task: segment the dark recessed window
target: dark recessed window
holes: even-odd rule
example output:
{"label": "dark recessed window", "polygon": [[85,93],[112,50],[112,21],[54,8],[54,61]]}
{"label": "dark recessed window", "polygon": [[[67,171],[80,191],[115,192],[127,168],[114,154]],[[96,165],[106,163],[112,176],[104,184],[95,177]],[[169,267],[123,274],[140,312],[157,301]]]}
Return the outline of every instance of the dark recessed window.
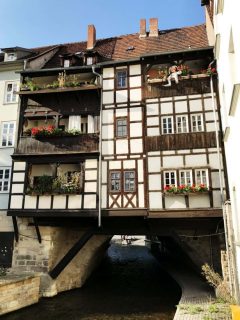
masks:
{"label": "dark recessed window", "polygon": [[116,120],[116,137],[127,137],[127,118],[120,118]]}
{"label": "dark recessed window", "polygon": [[110,191],[113,192],[120,192],[121,188],[121,174],[118,170],[118,172],[111,172],[110,175]]}

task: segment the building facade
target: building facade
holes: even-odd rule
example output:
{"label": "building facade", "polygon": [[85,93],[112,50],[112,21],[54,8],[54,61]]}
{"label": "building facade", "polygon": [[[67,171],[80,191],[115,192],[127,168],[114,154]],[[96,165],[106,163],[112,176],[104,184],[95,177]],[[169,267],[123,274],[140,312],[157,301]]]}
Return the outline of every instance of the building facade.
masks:
{"label": "building facade", "polygon": [[238,71],[240,60],[240,47],[237,38],[240,28],[237,7],[237,1],[230,1],[216,0],[208,2],[207,8],[212,14],[212,25],[215,35],[215,57],[217,61],[219,84],[219,94],[221,106],[221,111],[222,127],[224,139],[230,196],[229,201],[225,202],[226,220],[226,229],[229,248],[230,270],[230,277],[232,280],[232,291],[234,296],[240,301],[240,288],[239,284],[240,274],[240,219],[239,214],[240,202],[240,187],[238,179],[239,175],[239,169],[238,165],[239,159],[239,154],[234,151],[237,145],[240,110],[239,106],[240,102],[239,98],[240,78]]}
{"label": "building facade", "polygon": [[[179,240],[184,233],[186,246],[189,237],[200,240],[195,249],[195,256],[200,255],[199,267],[205,262],[213,261],[214,249],[219,252],[222,240],[215,236],[222,224],[222,206],[224,194],[224,174],[222,164],[221,141],[217,142],[220,130],[218,96],[215,75],[208,72],[208,65],[213,59],[213,49],[209,44],[205,25],[169,30],[158,30],[158,19],[152,18],[147,32],[145,19],[140,20],[140,33],[108,39],[97,40],[95,26],[88,27],[88,41],[50,47],[45,53],[45,60],[39,54],[37,68],[35,59],[29,59],[22,74],[21,99],[17,146],[13,155],[12,179],[8,215],[13,217],[15,234],[17,240],[12,267],[17,270],[50,272],[54,279],[63,265],[56,268],[49,247],[46,251],[45,264],[35,264],[37,248],[23,262],[19,257],[21,250],[26,249],[27,245],[19,230],[25,230],[30,238],[34,231],[41,243],[41,232],[48,234],[48,239],[56,238],[56,228],[65,228],[67,221],[79,229],[87,220],[89,225],[101,227],[104,235],[104,225],[116,220],[115,231],[121,218],[127,224],[133,218],[154,229],[155,221],[168,224],[161,233]],[[207,239],[201,240],[199,235],[209,233]],[[197,253],[199,247],[206,248]],[[39,250],[44,246],[39,243]]]}

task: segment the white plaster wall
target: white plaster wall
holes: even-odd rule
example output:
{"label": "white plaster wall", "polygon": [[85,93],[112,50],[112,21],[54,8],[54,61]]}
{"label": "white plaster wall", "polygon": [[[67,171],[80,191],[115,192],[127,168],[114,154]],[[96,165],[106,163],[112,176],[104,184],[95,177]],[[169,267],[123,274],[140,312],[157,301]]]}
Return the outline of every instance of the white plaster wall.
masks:
{"label": "white plaster wall", "polygon": [[144,202],[144,185],[138,185],[138,195],[139,207],[141,208],[145,207]]}
{"label": "white plaster wall", "polygon": [[208,194],[200,194],[198,195],[189,195],[189,206],[192,208],[208,208],[210,207],[210,203],[209,196]]}
{"label": "white plaster wall", "polygon": [[148,116],[153,115],[158,115],[159,113],[159,105],[157,103],[153,103],[151,104],[147,104],[146,107],[146,112]]}
{"label": "white plaster wall", "polygon": [[128,140],[126,139],[119,139],[117,140],[116,141],[116,153],[119,154],[125,154],[129,152],[128,147]]}
{"label": "white plaster wall", "polygon": [[161,209],[162,207],[162,193],[160,192],[149,192],[149,205],[150,209]]}
{"label": "white plaster wall", "polygon": [[24,189],[24,184],[12,184],[12,193],[23,193]]}
{"label": "white plaster wall", "polygon": [[148,157],[148,171],[151,173],[156,172],[160,172],[161,168],[160,161],[160,157]]}
{"label": "white plaster wall", "polygon": [[193,167],[206,166],[207,164],[207,159],[205,154],[201,154],[203,155],[187,155],[185,156],[186,166],[195,166]]}
{"label": "white plaster wall", "polygon": [[117,169],[121,169],[121,161],[109,161],[109,169],[112,170]]}
{"label": "white plaster wall", "polygon": [[102,139],[113,139],[114,137],[114,127],[113,125],[109,125],[107,126],[102,126]]}
{"label": "white plaster wall", "polygon": [[150,191],[155,190],[161,190],[161,175],[159,174],[153,174],[149,175],[149,189]]}
{"label": "white plaster wall", "polygon": [[114,117],[113,119],[114,116],[113,115],[113,110],[103,110],[102,113],[102,123],[105,124],[109,124],[113,123],[114,119],[113,121]]}
{"label": "white plaster wall", "polygon": [[175,112],[178,113],[188,112],[187,105],[187,101],[176,101],[175,104]]}
{"label": "white plaster wall", "polygon": [[98,165],[98,163],[97,159],[88,159],[86,160],[85,161],[85,169],[96,169]]}
{"label": "white plaster wall", "polygon": [[183,157],[181,156],[166,156],[164,157],[163,158],[163,166],[164,170],[166,168],[172,168],[183,167]]}
{"label": "white plaster wall", "polygon": [[116,117],[127,117],[128,111],[127,113],[127,108],[118,108],[120,109],[116,109]]}
{"label": "white plaster wall", "polygon": [[131,153],[142,153],[143,151],[142,139],[131,139],[130,141],[130,145]]}
{"label": "white plaster wall", "polygon": [[104,105],[105,104],[110,104],[114,102],[114,96],[113,91],[106,91],[102,93],[103,97],[102,100]]}
{"label": "white plaster wall", "polygon": [[111,156],[114,152],[113,143],[113,141],[103,141],[102,144],[102,154],[105,155],[111,154]]}
{"label": "white plaster wall", "polygon": [[103,78],[113,78],[114,76],[114,68],[104,68],[103,71]]}
{"label": "white plaster wall", "polygon": [[127,102],[128,98],[128,91],[126,90],[117,90],[116,93],[116,103],[120,103]]}
{"label": "white plaster wall", "polygon": [[129,74],[132,75],[140,75],[141,73],[141,65],[130,65],[129,70]]}
{"label": "white plaster wall", "polygon": [[138,182],[144,182],[144,171],[143,164],[143,160],[138,160],[137,164],[138,163],[137,171],[138,169],[137,173],[138,171]]}
{"label": "white plaster wall", "polygon": [[182,208],[186,208],[186,205],[184,196],[179,196],[175,195],[173,196],[166,196],[165,199],[165,206],[166,208],[177,209]]}
{"label": "white plaster wall", "polygon": [[161,113],[162,115],[171,114],[173,113],[173,103],[169,102],[167,104],[167,102],[165,103],[161,103]]}
{"label": "white plaster wall", "polygon": [[190,108],[190,112],[197,112],[195,111],[199,112],[203,111],[202,100],[198,99],[200,100],[190,100],[189,103]]}
{"label": "white plaster wall", "polygon": [[130,110],[130,121],[141,121],[142,119],[142,108],[140,107],[132,107]]}
{"label": "white plaster wall", "polygon": [[20,170],[25,170],[26,166],[26,162],[14,162],[14,165],[13,170],[17,170],[15,171]]}
{"label": "white plaster wall", "polygon": [[50,209],[51,207],[51,196],[39,196],[39,209]]}
{"label": "white plaster wall", "polygon": [[142,129],[142,123],[131,123],[130,126],[130,137],[141,137],[143,136]]}
{"label": "white plaster wall", "polygon": [[103,80],[103,90],[113,90],[114,88],[114,79],[110,79],[106,80]]}
{"label": "white plaster wall", "polygon": [[131,88],[138,87],[142,86],[141,85],[141,76],[133,76],[129,78],[129,84]]}
{"label": "white plaster wall", "polygon": [[11,197],[10,204],[10,208],[13,209],[21,209],[22,207],[23,196],[19,195],[12,195]]}
{"label": "white plaster wall", "polygon": [[147,128],[147,136],[155,136],[160,135],[160,131],[159,127],[155,127],[157,128]]}
{"label": "white plaster wall", "polygon": [[64,195],[54,195],[53,200],[53,209],[65,209],[66,207],[66,196]]}
{"label": "white plaster wall", "polygon": [[82,196],[80,195],[69,195],[68,204],[68,209],[77,209],[81,208],[82,200]]}
{"label": "white plaster wall", "polygon": [[140,102],[142,98],[142,90],[140,89],[131,89],[130,92],[130,100],[131,102],[138,101]]}

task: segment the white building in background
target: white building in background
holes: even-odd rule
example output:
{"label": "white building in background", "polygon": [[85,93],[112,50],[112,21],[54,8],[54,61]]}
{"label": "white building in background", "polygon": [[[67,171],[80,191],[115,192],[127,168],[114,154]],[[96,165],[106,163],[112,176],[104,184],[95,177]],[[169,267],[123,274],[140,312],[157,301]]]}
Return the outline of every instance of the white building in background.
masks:
{"label": "white building in background", "polygon": [[14,237],[12,221],[11,217],[7,217],[6,213],[8,206],[10,185],[12,161],[11,155],[13,154],[15,144],[17,135],[17,122],[19,109],[18,106],[18,102],[19,98],[17,92],[19,88],[20,80],[20,72],[24,66],[24,60],[33,55],[33,51],[23,48],[16,47],[10,48],[1,49],[0,56],[0,266],[10,266],[11,264],[13,237]]}
{"label": "white building in background", "polygon": [[213,1],[202,1],[206,4],[207,20],[212,17],[213,26],[215,35],[215,57],[217,61],[217,65],[219,80],[219,92],[221,108],[222,127],[224,139],[230,197],[230,201],[226,204],[227,222],[228,228],[227,228],[230,253],[230,259],[232,259],[232,286],[235,292],[235,296],[240,300],[240,208],[240,154],[238,150],[239,138],[240,110],[240,53],[240,47],[239,34],[240,30],[239,9],[239,1],[235,0],[230,1],[218,0]]}

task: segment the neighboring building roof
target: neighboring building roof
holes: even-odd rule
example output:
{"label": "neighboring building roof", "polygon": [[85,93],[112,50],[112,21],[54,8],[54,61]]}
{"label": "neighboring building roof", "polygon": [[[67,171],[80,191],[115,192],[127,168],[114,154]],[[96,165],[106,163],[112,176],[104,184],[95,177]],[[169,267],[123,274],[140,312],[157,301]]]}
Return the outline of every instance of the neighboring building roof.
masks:
{"label": "neighboring building roof", "polygon": [[[205,24],[190,27],[178,28],[160,31],[158,37],[151,37],[139,38],[139,33],[125,35],[109,38],[97,40],[93,50],[101,56],[101,61],[115,61],[133,59],[138,58],[143,55],[151,53],[165,53],[190,49],[204,48],[209,46]],[[60,67],[60,62],[59,55],[74,54],[81,52],[86,52],[87,42],[75,42],[73,43],[69,43],[49,46],[29,49],[35,52],[36,57],[41,54],[58,46],[59,48],[52,58],[44,65],[44,69]]]}

